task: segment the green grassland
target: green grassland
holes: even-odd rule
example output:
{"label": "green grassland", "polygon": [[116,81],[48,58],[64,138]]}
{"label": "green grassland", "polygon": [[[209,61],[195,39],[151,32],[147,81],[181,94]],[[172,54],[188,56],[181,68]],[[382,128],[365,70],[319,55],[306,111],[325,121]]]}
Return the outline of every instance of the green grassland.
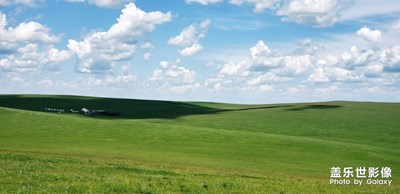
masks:
{"label": "green grassland", "polygon": [[[174,102],[67,96],[21,95],[2,95],[0,99],[0,193],[155,193],[369,193],[400,193],[400,103],[335,102],[261,105],[246,105],[194,102]],[[392,185],[329,185],[330,168],[334,166],[348,167],[392,167]],[[102,116],[88,117],[78,113],[58,113],[46,112],[45,108],[71,109],[79,110],[83,107],[93,109],[102,109],[119,114],[113,117]]]}

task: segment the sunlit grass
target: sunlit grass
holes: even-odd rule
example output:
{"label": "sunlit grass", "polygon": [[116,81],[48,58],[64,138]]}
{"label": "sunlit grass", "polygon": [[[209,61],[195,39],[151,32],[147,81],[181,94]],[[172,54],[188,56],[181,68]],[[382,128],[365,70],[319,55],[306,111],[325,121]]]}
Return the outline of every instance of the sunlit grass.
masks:
{"label": "sunlit grass", "polygon": [[[191,103],[154,101],[143,101],[63,96],[54,97],[42,96],[0,96],[0,106],[10,108],[0,108],[0,191],[7,193],[19,192],[58,193],[66,191],[72,193],[80,192],[95,193],[158,193],[163,192],[218,193],[222,192],[257,193],[338,193],[345,192],[394,193],[399,192],[400,144],[398,140],[400,136],[400,103],[374,103],[336,102],[301,104],[259,105],[240,105],[209,103]],[[365,166],[388,166],[392,168],[392,186],[365,185],[358,186],[329,185],[330,170],[332,166],[350,167]],[[86,117],[80,114],[62,114],[45,112],[43,107],[65,108],[72,107],[76,109],[88,105],[92,107],[120,113],[119,117]]]}

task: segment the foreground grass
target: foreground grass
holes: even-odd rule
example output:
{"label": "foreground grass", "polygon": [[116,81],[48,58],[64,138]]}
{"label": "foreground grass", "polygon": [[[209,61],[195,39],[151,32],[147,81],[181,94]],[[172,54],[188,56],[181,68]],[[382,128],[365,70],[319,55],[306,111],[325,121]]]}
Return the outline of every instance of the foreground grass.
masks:
{"label": "foreground grass", "polygon": [[[122,193],[158,193],[162,192],[217,193],[225,192],[254,193],[351,193],[355,192],[374,193],[400,193],[400,144],[398,140],[400,136],[400,104],[339,102],[300,104],[268,105],[239,105],[208,103],[189,103],[91,98],[87,97],[39,96],[0,96],[0,106],[0,191],[7,193],[19,192],[55,193],[63,192]],[[359,186],[328,185],[331,166],[350,167],[388,166],[392,168],[392,186],[365,185]],[[122,113],[118,118],[91,118],[80,115],[49,113],[43,112],[46,107],[67,109],[71,107],[77,109],[81,107],[92,107]]]}
{"label": "foreground grass", "polygon": [[4,193],[125,193],[180,193],[184,192],[195,193],[351,193],[355,192],[372,193],[395,193],[400,191],[398,187],[378,186],[365,185],[361,187],[329,185],[325,179],[317,179],[304,176],[289,177],[285,176],[251,176],[236,174],[197,173],[144,167],[140,165],[118,160],[104,160],[96,158],[84,158],[73,156],[67,156],[9,151],[0,151],[0,191]]}

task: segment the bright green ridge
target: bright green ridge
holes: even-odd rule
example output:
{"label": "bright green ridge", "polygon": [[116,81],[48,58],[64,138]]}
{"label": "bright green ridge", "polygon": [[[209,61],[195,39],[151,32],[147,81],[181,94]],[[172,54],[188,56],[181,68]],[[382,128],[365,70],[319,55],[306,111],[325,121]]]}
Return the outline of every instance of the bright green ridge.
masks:
{"label": "bright green ridge", "polygon": [[[71,96],[21,95],[2,95],[0,101],[0,193],[58,193],[62,192],[77,193],[178,193],[182,192],[195,193],[335,193],[400,193],[400,103],[333,102],[263,105],[245,105],[195,102],[177,102],[100,98]],[[334,166],[345,167],[371,166],[392,168],[392,185],[375,185],[349,186],[329,184],[330,168]],[[71,109],[78,110],[83,108],[100,109],[120,114],[114,117],[88,117],[78,113],[58,113],[46,112],[44,108]]]}

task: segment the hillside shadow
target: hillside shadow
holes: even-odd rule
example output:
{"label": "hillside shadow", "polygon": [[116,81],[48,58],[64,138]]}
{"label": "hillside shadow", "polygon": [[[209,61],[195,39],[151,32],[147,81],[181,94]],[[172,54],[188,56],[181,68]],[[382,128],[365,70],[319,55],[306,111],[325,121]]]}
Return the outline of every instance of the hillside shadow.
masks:
{"label": "hillside shadow", "polygon": [[[280,105],[262,106],[258,105],[254,106],[249,105],[240,107],[230,106],[232,108],[216,108],[199,105],[196,103],[176,102],[170,101],[143,100],[125,99],[88,97],[76,96],[57,96],[35,95],[0,95],[0,106],[5,107],[26,110],[52,113],[58,113],[58,110],[64,110],[63,114],[74,114],[83,116],[82,109],[83,108],[94,110],[102,110],[112,113],[107,116],[101,115],[95,115],[94,118],[125,119],[153,119],[157,118],[172,119],[190,115],[215,114],[226,112],[232,112],[284,108],[281,110],[300,111],[311,109],[323,109],[338,108],[342,106],[334,105],[307,105],[298,107],[293,105]],[[72,113],[71,110],[77,111]]]}
{"label": "hillside shadow", "polygon": [[[94,116],[94,118],[107,118],[140,119],[163,118],[172,119],[187,115],[206,114],[218,113],[225,110],[196,105],[190,103],[166,101],[144,100],[123,99],[105,98],[86,97],[74,96],[61,96],[21,95],[7,95],[3,96],[0,96],[0,106],[5,107],[26,110],[44,112],[52,112],[47,109],[64,110],[66,111],[61,114],[74,114],[83,115],[81,111],[84,108],[94,110],[104,110],[111,113],[115,113],[115,116]],[[79,113],[74,113],[70,111],[71,109],[75,111],[79,111]],[[55,113],[58,111],[52,111]]]}
{"label": "hillside shadow", "polygon": [[327,109],[340,108],[343,106],[335,105],[304,105],[306,106],[296,107],[287,109],[285,110],[294,111],[301,111],[313,109],[319,110],[318,109],[322,110],[323,109]]}
{"label": "hillside shadow", "polygon": [[221,112],[234,112],[241,111],[254,110],[271,109],[280,108],[284,108],[293,107],[293,105],[274,105],[272,106],[253,107],[246,108],[230,109],[225,109],[219,111]]}

